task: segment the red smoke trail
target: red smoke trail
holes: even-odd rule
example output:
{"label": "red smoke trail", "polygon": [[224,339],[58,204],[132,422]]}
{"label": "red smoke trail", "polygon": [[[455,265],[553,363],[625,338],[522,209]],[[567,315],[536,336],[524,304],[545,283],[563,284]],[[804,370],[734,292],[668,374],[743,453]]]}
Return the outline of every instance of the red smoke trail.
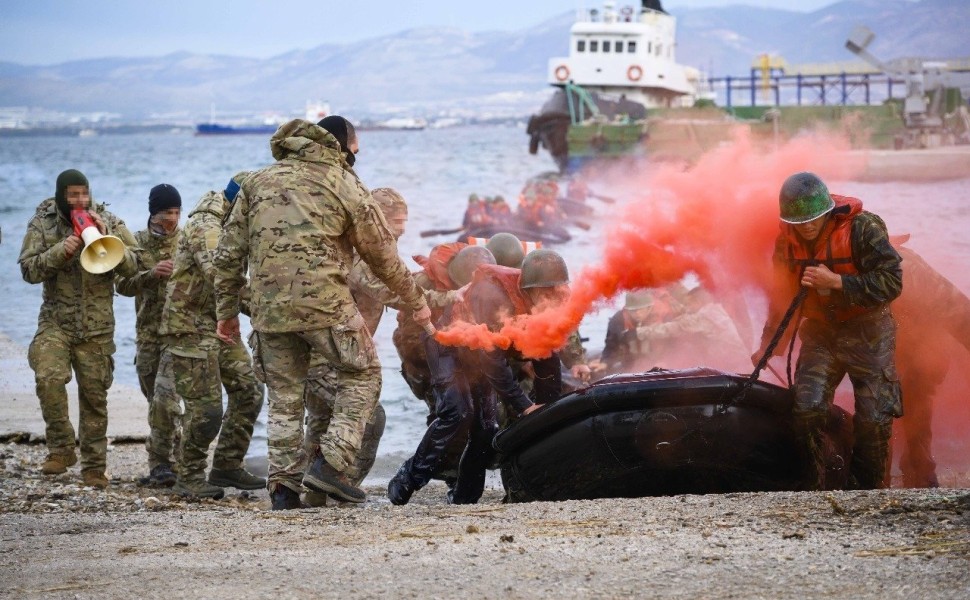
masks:
{"label": "red smoke trail", "polygon": [[849,160],[844,152],[849,146],[842,137],[817,135],[792,140],[769,152],[756,148],[747,134],[739,129],[732,143],[701,156],[696,165],[686,171],[676,166],[659,165],[651,174],[625,172],[620,187],[641,199],[628,204],[622,218],[607,232],[601,263],[587,267],[574,277],[569,300],[563,306],[505,320],[502,330],[493,334],[484,328],[459,324],[440,332],[437,339],[444,344],[481,348],[514,346],[528,357],[544,357],[563,345],[571,332],[577,329],[583,316],[620,292],[641,287],[656,287],[677,281],[692,271],[713,291],[740,291],[751,286],[765,290],[770,280],[770,257],[779,227],[777,197],[783,180],[797,171],[813,171],[823,178],[844,179],[862,170],[861,160]]}

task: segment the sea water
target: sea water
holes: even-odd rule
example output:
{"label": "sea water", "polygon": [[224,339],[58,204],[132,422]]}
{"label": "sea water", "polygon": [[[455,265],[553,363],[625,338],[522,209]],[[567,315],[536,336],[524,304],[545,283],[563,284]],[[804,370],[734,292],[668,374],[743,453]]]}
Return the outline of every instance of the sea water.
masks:
{"label": "sea water", "polygon": [[[204,192],[222,189],[231,176],[241,170],[257,169],[272,162],[267,136],[195,137],[182,131],[169,134],[111,135],[88,137],[56,137],[0,138],[0,223],[3,239],[0,248],[0,331],[26,348],[35,332],[42,287],[23,282],[16,262],[27,223],[39,202],[53,195],[57,173],[74,167],[87,174],[93,197],[126,222],[132,233],[146,226],[148,190],[158,183],[169,183],[179,190],[183,199],[183,221]],[[393,187],[402,193],[410,206],[408,230],[399,243],[400,253],[415,270],[412,254],[426,254],[435,243],[452,240],[454,236],[420,238],[419,231],[459,226],[469,194],[504,195],[513,206],[527,178],[555,169],[547,154],[529,155],[523,127],[477,126],[433,130],[361,132],[357,170],[367,187]],[[970,291],[970,242],[965,238],[970,211],[970,178],[929,184],[844,182],[832,187],[838,193],[857,196],[885,219],[892,233],[914,233],[910,244],[965,293]],[[391,334],[396,324],[394,311],[388,310],[375,337],[384,376],[381,400],[387,412],[387,425],[371,480],[386,480],[415,447],[425,428],[426,406],[413,397],[401,377]],[[616,193],[614,182],[593,180],[594,189],[617,195],[620,202],[615,206],[589,200],[597,211],[589,231],[572,230],[574,238],[570,243],[554,247],[564,256],[572,272],[599,260],[610,218],[632,194],[630,189]],[[134,300],[117,295],[115,303],[117,349],[115,379],[136,389]],[[584,319],[580,330],[589,351],[601,351],[608,319],[617,307],[608,304]],[[250,456],[265,456],[265,406],[256,430]]]}

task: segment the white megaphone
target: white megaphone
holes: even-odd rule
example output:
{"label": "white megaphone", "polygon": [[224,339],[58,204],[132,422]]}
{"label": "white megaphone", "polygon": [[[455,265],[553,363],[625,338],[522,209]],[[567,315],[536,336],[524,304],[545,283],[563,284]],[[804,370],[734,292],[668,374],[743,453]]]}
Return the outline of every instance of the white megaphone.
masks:
{"label": "white megaphone", "polygon": [[84,243],[84,248],[80,257],[81,266],[91,274],[101,274],[110,271],[124,260],[125,244],[118,237],[101,234],[86,210],[71,210],[71,217],[75,233],[81,237]]}

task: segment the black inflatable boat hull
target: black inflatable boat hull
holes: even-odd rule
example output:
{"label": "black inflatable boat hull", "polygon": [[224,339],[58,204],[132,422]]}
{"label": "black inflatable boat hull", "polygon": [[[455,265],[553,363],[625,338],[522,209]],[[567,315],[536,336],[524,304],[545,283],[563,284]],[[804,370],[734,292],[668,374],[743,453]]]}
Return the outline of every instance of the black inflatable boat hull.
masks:
{"label": "black inflatable boat hull", "polygon": [[[703,368],[687,370],[615,375],[568,395],[511,425],[496,437],[494,444],[499,453],[502,478],[511,501],[558,500],[802,489],[803,466],[791,431],[792,398],[789,390],[758,381],[739,401],[733,402],[746,378]],[[827,489],[844,487],[850,461],[851,443],[851,417],[841,409],[833,406],[826,433],[828,454]]]}

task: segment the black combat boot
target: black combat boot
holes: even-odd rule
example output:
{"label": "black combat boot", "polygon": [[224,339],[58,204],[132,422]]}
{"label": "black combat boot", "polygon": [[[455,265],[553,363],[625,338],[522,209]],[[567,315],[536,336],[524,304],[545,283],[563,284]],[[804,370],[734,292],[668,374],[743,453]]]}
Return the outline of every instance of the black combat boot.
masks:
{"label": "black combat boot", "polygon": [[352,484],[343,474],[332,467],[318,450],[311,465],[306,472],[303,479],[303,485],[308,488],[319,492],[323,492],[342,500],[355,503],[362,503],[366,501],[366,493]]}
{"label": "black combat boot", "polygon": [[163,463],[152,468],[148,476],[139,480],[139,485],[154,487],[172,487],[176,482],[176,476],[172,470],[171,465]]}
{"label": "black combat boot", "polygon": [[415,490],[410,475],[410,460],[404,463],[394,477],[389,481],[387,493],[389,500],[395,505],[406,505],[409,501]]}
{"label": "black combat boot", "polygon": [[286,486],[281,484],[276,484],[276,489],[269,495],[271,496],[272,510],[289,510],[301,508],[300,497],[298,493]]}

